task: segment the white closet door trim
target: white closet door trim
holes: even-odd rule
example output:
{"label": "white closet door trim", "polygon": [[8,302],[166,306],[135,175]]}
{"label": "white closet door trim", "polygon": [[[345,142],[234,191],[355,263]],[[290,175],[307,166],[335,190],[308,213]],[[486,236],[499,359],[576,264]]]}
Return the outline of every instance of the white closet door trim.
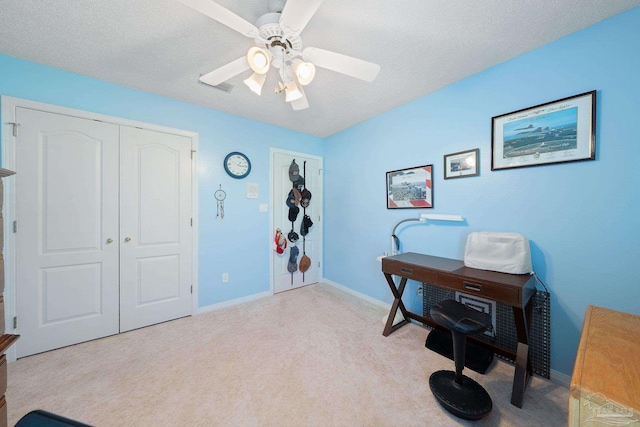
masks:
{"label": "white closet door trim", "polygon": [[[137,127],[154,131],[184,136],[191,138],[193,151],[192,170],[192,191],[191,195],[193,222],[192,251],[192,278],[193,282],[192,315],[198,313],[198,184],[197,173],[198,169],[197,156],[199,137],[198,133],[101,114],[7,96],[1,96],[0,101],[0,112],[2,121],[1,140],[2,167],[11,170],[15,170],[16,137],[13,136],[13,124],[16,119],[16,108],[20,107],[47,112],[132,127]],[[15,177],[4,178],[4,248],[5,272],[5,288],[4,292],[6,333],[15,333],[13,326],[13,319],[16,314],[15,288],[16,284],[15,234],[13,232],[13,223],[15,219]],[[15,347],[11,347],[6,353],[7,359],[10,363],[16,360],[16,354]]]}

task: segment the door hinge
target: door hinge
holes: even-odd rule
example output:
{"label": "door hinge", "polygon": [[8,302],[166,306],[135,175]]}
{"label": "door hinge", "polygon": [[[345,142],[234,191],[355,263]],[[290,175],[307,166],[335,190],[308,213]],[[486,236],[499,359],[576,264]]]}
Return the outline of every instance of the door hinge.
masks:
{"label": "door hinge", "polygon": [[318,269],[320,266],[320,262],[318,262]]}
{"label": "door hinge", "polygon": [[17,233],[17,221],[13,221],[13,233]]}
{"label": "door hinge", "polygon": [[197,151],[195,150],[191,150],[191,159],[195,158],[194,157],[194,153]]}
{"label": "door hinge", "polygon": [[193,294],[193,285],[191,285],[190,290],[191,290],[191,294]]}
{"label": "door hinge", "polygon": [[16,329],[17,329],[18,325],[18,320],[17,316],[13,318],[13,328]]}
{"label": "door hinge", "polygon": [[193,217],[192,219],[191,217],[190,222],[191,227],[193,227]]}
{"label": "door hinge", "polygon": [[6,123],[12,125],[13,129],[13,131],[12,132],[14,137],[17,137],[18,135],[18,128],[19,124],[14,122],[8,122]]}

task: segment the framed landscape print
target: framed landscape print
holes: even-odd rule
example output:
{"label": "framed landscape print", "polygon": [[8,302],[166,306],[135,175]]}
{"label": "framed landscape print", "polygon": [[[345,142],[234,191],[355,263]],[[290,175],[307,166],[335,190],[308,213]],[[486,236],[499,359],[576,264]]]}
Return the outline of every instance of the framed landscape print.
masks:
{"label": "framed landscape print", "polygon": [[595,151],[596,147],[595,134],[596,90],[506,114],[492,118],[492,170],[506,169],[585,160],[595,160]]}
{"label": "framed landscape print", "polygon": [[479,174],[479,149],[474,149],[461,152],[450,154],[444,156],[444,179],[461,178],[465,177],[478,176]]}
{"label": "framed landscape print", "polygon": [[422,208],[433,208],[433,165],[426,165],[417,167],[410,168],[392,171],[386,173],[387,205],[387,209]]}

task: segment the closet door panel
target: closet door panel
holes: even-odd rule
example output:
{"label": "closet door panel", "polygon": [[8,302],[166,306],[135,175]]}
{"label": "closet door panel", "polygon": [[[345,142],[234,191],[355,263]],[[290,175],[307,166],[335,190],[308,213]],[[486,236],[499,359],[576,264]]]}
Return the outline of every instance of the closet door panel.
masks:
{"label": "closet door panel", "polygon": [[121,127],[121,170],[120,179],[121,233],[120,237],[121,255],[120,285],[121,307],[121,332],[189,315],[192,307],[191,288],[191,138],[135,128]]}
{"label": "closet door panel", "polygon": [[118,126],[79,118],[22,108],[18,108],[15,116],[20,125],[16,146],[16,215],[19,227],[16,236],[16,296],[18,331],[22,336],[16,347],[18,357],[25,356],[117,333],[119,329],[118,270],[118,171],[119,143]]}

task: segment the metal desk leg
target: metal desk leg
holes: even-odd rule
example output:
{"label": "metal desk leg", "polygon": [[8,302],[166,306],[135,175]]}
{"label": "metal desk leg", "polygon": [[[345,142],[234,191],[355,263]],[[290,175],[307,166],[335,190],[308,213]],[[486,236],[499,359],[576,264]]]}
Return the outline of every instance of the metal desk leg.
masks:
{"label": "metal desk leg", "polygon": [[[383,333],[383,336],[387,336],[391,333],[409,322],[406,309],[401,299],[406,285],[407,279],[403,277],[397,290],[391,275],[385,273],[385,276],[394,298]],[[404,318],[402,321],[395,325],[393,323],[398,309],[399,307]]]}

